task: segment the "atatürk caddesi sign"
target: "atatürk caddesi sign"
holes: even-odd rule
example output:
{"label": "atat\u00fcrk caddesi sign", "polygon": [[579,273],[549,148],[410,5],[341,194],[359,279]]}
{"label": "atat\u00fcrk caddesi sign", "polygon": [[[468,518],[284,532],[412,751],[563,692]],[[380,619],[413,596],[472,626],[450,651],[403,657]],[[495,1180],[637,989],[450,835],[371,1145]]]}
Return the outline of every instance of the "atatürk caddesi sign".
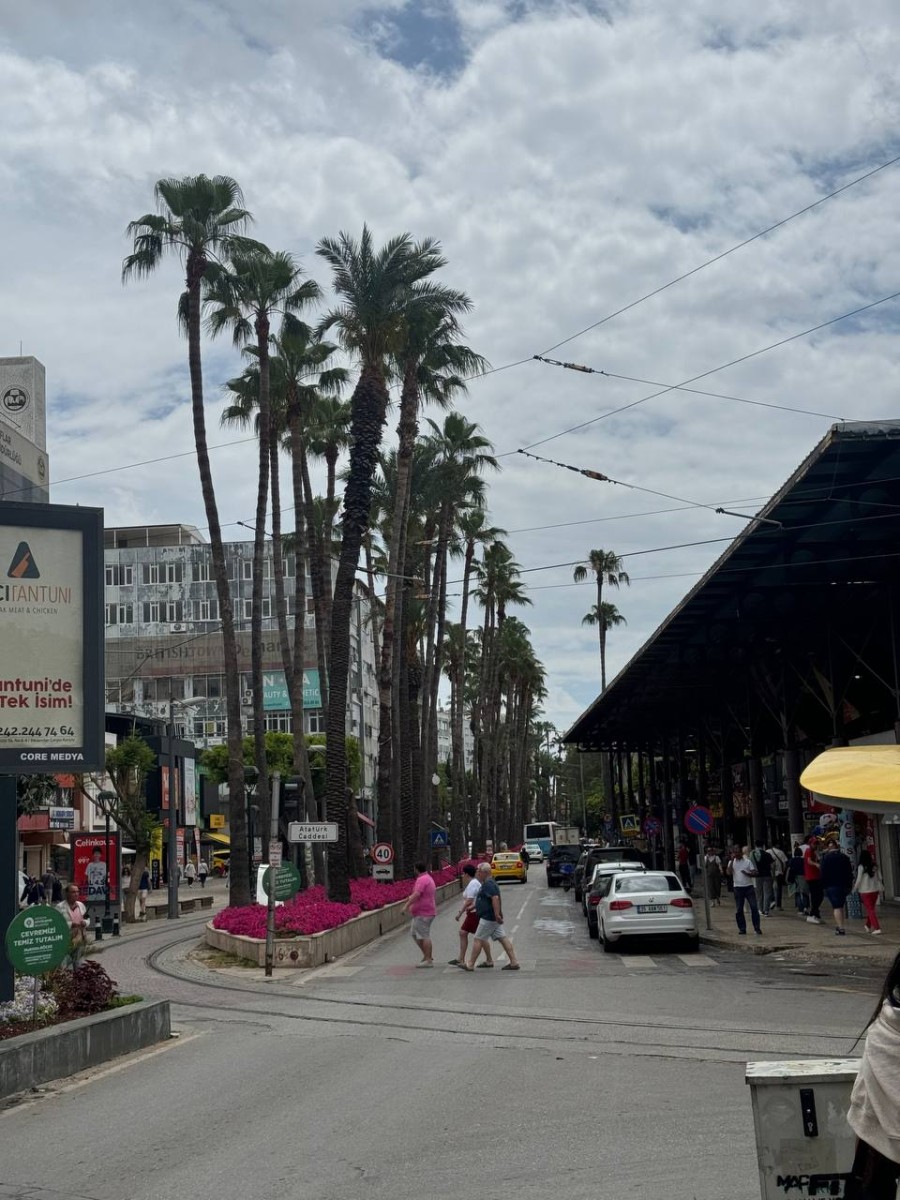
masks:
{"label": "atat\u00fcrk caddesi sign", "polygon": [[38,774],[102,769],[104,760],[103,591],[102,559],[103,515],[100,509],[63,506],[0,503],[0,773]]}

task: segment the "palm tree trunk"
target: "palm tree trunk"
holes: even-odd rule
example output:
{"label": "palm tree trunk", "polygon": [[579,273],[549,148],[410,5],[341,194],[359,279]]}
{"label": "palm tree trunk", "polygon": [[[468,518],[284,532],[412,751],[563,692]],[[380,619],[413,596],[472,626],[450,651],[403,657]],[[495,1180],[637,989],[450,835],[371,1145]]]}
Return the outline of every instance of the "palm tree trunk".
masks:
{"label": "palm tree trunk", "polygon": [[389,397],[383,376],[375,366],[367,365],[363,369],[352,399],[351,440],[349,472],[344,494],[341,550],[333,596],[331,620],[329,699],[326,726],[326,802],[329,819],[338,823],[340,841],[329,855],[329,895],[332,900],[349,902],[349,880],[347,854],[347,800],[346,715],[349,668],[350,630],[354,586],[362,541],[370,516],[372,484]]}
{"label": "palm tree trunk", "polygon": [[306,451],[301,442],[300,463],[303,482],[304,511],[309,554],[310,576],[314,611],[317,658],[320,680],[320,691],[323,709],[327,710],[329,685],[328,676],[328,639],[330,635],[330,546],[324,547],[324,531],[318,529]]}
{"label": "palm tree trunk", "polygon": [[267,318],[259,317],[256,322],[259,375],[259,420],[258,431],[259,467],[252,568],[251,660],[254,761],[257,771],[256,795],[260,813],[260,826],[266,838],[270,829],[271,808],[265,740],[263,681],[262,619],[263,563],[265,551],[269,485],[271,430],[269,344],[269,327]]}
{"label": "palm tree trunk", "polygon": [[229,874],[229,903],[234,906],[249,905],[251,898],[247,841],[247,806],[244,779],[240,694],[240,679],[232,602],[219,517],[209,458],[205,418],[201,350],[201,282],[206,265],[204,256],[193,254],[189,257],[187,271],[188,315],[188,350],[193,426],[201,489],[209,532],[211,553],[222,628],[227,724],[229,808],[229,821],[233,862]]}

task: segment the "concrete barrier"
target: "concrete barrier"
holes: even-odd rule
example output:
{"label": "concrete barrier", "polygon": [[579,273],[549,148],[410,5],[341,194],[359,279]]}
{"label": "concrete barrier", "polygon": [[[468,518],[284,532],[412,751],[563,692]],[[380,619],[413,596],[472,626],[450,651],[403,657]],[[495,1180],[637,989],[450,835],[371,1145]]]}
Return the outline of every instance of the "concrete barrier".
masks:
{"label": "concrete barrier", "polygon": [[[287,968],[311,968],[332,961],[407,923],[410,918],[401,912],[404,901],[399,901],[379,909],[363,913],[340,926],[314,935],[290,937],[277,937],[275,943],[275,966]],[[214,928],[211,922],[206,927],[205,942],[208,946],[250,961],[259,966],[265,966],[265,944],[263,940],[233,934]],[[439,905],[460,893],[461,887],[459,879],[436,888],[436,901]]]}
{"label": "concrete barrier", "polygon": [[55,1025],[0,1042],[0,1099],[53,1080],[67,1077],[115,1058],[166,1040],[171,1032],[169,1001],[142,1001],[109,1011]]}

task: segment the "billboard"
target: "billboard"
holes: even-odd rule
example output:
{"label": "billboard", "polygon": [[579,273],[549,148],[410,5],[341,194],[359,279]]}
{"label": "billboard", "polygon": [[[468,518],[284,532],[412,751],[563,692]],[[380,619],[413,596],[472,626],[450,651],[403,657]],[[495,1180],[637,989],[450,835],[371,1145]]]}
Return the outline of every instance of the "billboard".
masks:
{"label": "billboard", "polygon": [[72,834],[70,841],[72,852],[72,881],[79,887],[79,898],[88,905],[104,904],[106,900],[106,889],[108,880],[110,904],[116,905],[120,902],[119,847],[119,833]]}
{"label": "billboard", "polygon": [[[290,700],[284,671],[271,671],[263,673],[263,706],[265,711],[285,711],[290,709]],[[303,673],[303,708],[314,709],[321,707],[321,694],[319,676],[319,671],[315,669],[305,669]]]}
{"label": "billboard", "polygon": [[53,774],[63,770],[80,772],[104,768],[103,581],[102,570],[103,512],[99,509],[53,505],[0,503],[0,627],[6,631],[0,668],[0,774]]}

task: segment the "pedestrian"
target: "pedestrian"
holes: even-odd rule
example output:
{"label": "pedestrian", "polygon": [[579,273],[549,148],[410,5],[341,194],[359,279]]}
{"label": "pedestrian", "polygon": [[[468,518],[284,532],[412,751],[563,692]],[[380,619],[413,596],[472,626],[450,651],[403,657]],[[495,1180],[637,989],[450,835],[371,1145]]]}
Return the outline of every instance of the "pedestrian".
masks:
{"label": "pedestrian", "polygon": [[520,856],[527,867],[530,863],[530,856],[527,850],[525,845],[523,844],[519,851]]}
{"label": "pedestrian", "polygon": [[746,935],[746,920],[744,914],[745,903],[749,904],[754,931],[758,936],[762,933],[755,886],[756,868],[749,854],[749,846],[741,848],[740,856],[734,857],[729,865],[728,870],[732,877],[735,902],[735,917],[740,935]]}
{"label": "pedestrian", "polygon": [[26,900],[28,905],[32,906],[45,903],[46,899],[46,893],[42,880],[35,876],[30,876],[26,891]]}
{"label": "pedestrian", "polygon": [[823,887],[821,879],[821,869],[818,854],[818,840],[815,836],[810,835],[803,849],[804,865],[804,878],[806,882],[809,896],[809,914],[806,919],[808,923],[821,924],[820,909],[823,897]]}
{"label": "pedestrian", "polygon": [[510,960],[500,969],[516,971],[520,969],[513,945],[504,928],[500,893],[498,885],[493,879],[490,865],[482,862],[477,869],[477,878],[481,884],[481,888],[475,900],[476,912],[479,919],[472,948],[467,959],[459,966],[468,971],[473,971],[479,953],[492,941],[499,941]]}
{"label": "pedestrian", "polygon": [[881,935],[882,931],[876,911],[876,905],[883,888],[883,883],[877,866],[870,852],[864,849],[860,854],[857,872],[853,890],[858,893],[865,912],[865,930],[874,935]]}
{"label": "pedestrian", "polygon": [[774,907],[779,911],[783,911],[783,899],[786,879],[787,855],[781,847],[773,843],[767,848],[772,857],[773,863]]}
{"label": "pedestrian", "polygon": [[198,866],[198,875],[201,888],[205,888],[206,880],[209,873],[209,869],[208,865],[204,859],[200,859]]}
{"label": "pedestrian", "polygon": [[723,874],[721,859],[714,848],[708,848],[705,855],[704,865],[706,890],[711,904],[720,906]]}
{"label": "pedestrian", "polygon": [[68,959],[69,965],[75,967],[87,948],[88,919],[86,906],[79,898],[79,886],[71,882],[65,889],[64,900],[56,906],[65,918],[70,930],[70,947]]}
{"label": "pedestrian", "polygon": [[686,843],[682,842],[679,846],[677,854],[677,858],[678,874],[687,893],[691,895],[692,889],[692,882],[689,851]]}
{"label": "pedestrian", "polygon": [[799,916],[804,919],[807,914],[809,899],[808,887],[804,875],[804,861],[803,848],[800,843],[795,843],[792,854],[788,861],[785,876],[788,886],[793,889],[795,907]]}
{"label": "pedestrian", "polygon": [[774,860],[766,848],[763,839],[756,839],[755,847],[750,856],[756,870],[755,887],[758,906],[763,916],[768,916],[774,904],[773,871]]}
{"label": "pedestrian", "polygon": [[147,867],[145,866],[140,877],[138,888],[139,910],[139,920],[146,921],[146,914],[148,897],[151,886],[150,873]]}
{"label": "pedestrian", "polygon": [[419,968],[433,968],[433,947],[431,937],[431,926],[436,915],[435,884],[425,863],[417,862],[414,867],[417,874],[412,891],[400,913],[409,913],[412,919],[410,933],[422,953],[422,961],[415,965]]}
{"label": "pedestrian", "polygon": [[[462,923],[459,930],[459,952],[457,958],[449,960],[450,965],[460,966],[465,963],[470,935],[476,932],[479,920],[475,908],[475,901],[483,885],[477,877],[477,869],[473,863],[467,863],[462,869],[468,880],[462,896],[462,905],[456,916],[458,922],[462,917]],[[489,943],[484,945],[485,960],[478,964],[479,968],[490,968],[494,966]]]}
{"label": "pedestrian", "polygon": [[877,1005],[866,1030],[866,1042],[857,1078],[852,1091],[847,1120],[858,1138],[851,1174],[844,1192],[845,1200],[894,1200],[900,1175],[900,953],[888,971]]}
{"label": "pedestrian", "polygon": [[188,887],[192,887],[197,874],[197,869],[192,859],[189,859],[185,867],[184,874]]}
{"label": "pedestrian", "polygon": [[843,853],[836,839],[830,839],[824,843],[824,852],[820,865],[820,880],[824,895],[832,906],[835,925],[835,935],[845,936],[845,909],[847,896],[854,886],[853,870],[849,857]]}
{"label": "pedestrian", "polygon": [[733,894],[733,879],[729,867],[731,862],[736,858],[741,858],[741,848],[735,844],[726,851],[724,869],[726,885],[729,894]]}

